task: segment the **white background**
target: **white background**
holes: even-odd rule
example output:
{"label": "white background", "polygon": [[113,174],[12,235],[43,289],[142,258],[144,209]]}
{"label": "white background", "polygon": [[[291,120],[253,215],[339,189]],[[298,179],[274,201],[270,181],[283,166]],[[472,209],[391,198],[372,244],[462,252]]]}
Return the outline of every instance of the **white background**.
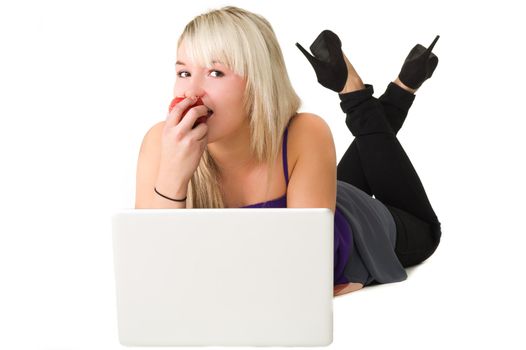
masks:
{"label": "white background", "polygon": [[150,127],[165,118],[175,76],[176,40],[187,22],[204,11],[231,3],[265,16],[273,26],[282,47],[291,80],[303,101],[302,110],[320,115],[331,125],[339,160],[352,140],[336,94],[318,84],[312,67],[294,45],[298,41],[306,48],[327,27],[340,35],[345,52],[364,81],[374,85],[376,98],[397,75],[407,54],[417,42],[427,47],[437,34],[441,36],[433,51],[441,60],[432,78],[423,84],[398,136],[419,174],[443,227],[442,243],[430,260],[411,270],[405,282],[366,288],[334,299],[334,348],[434,349],[488,346],[509,349],[524,348],[525,300],[524,264],[525,230],[524,111],[524,12],[513,2],[458,2],[454,6],[422,1],[405,2],[327,1],[316,2],[206,1],[43,1],[0,2],[0,348],[46,349],[118,349],[110,217],[113,211],[134,206],[136,161],[143,136]]}

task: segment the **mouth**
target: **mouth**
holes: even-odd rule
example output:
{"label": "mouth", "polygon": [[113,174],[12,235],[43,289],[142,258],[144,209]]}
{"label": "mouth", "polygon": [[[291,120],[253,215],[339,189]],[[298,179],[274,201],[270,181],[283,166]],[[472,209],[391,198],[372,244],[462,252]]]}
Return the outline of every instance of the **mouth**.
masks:
{"label": "mouth", "polygon": [[211,109],[207,107],[207,114],[204,116],[199,117],[196,121],[196,122],[192,128],[194,128],[201,123],[206,123],[210,118],[213,114],[215,112]]}

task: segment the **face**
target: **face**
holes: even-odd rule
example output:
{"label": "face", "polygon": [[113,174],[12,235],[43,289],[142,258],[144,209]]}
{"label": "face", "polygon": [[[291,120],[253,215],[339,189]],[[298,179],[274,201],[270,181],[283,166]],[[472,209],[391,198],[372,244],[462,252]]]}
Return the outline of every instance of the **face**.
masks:
{"label": "face", "polygon": [[204,104],[213,111],[213,114],[207,122],[208,126],[208,144],[234,133],[242,127],[244,123],[248,123],[248,117],[243,109],[243,99],[246,80],[242,77],[236,74],[220,62],[216,62],[211,69],[204,67],[197,66],[187,58],[185,51],[183,42],[178,49],[176,68],[176,79],[173,92],[175,97],[187,97],[194,96],[201,97]]}

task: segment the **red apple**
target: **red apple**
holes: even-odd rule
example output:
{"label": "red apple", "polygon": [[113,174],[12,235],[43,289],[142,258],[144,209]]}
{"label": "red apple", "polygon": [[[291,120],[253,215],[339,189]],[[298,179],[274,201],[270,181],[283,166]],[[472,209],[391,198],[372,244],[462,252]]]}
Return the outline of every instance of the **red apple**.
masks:
{"label": "red apple", "polygon": [[[185,97],[175,97],[171,102],[169,108],[169,112],[173,111],[172,110],[177,104],[185,99]],[[199,97],[196,102],[184,111],[181,120],[185,116],[189,109],[195,106],[204,105],[203,101]],[[192,129],[200,123],[205,122],[208,118],[207,116],[203,116],[198,118]]]}

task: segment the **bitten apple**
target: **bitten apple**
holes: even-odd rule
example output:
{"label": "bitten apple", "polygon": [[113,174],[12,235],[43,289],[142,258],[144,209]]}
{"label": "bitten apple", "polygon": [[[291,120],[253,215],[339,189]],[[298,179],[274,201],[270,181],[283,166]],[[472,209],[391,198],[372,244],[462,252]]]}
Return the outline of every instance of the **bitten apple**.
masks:
{"label": "bitten apple", "polygon": [[[177,104],[185,99],[185,97],[175,97],[171,102],[169,106],[169,112],[173,111],[172,110]],[[196,122],[192,128],[195,128],[199,123],[206,122],[209,117],[210,117],[212,113],[213,112],[209,110],[207,116],[202,116],[198,118]],[[185,116],[189,109],[196,106],[203,105],[204,105],[203,101],[199,97],[196,102],[184,111],[181,120]]]}

